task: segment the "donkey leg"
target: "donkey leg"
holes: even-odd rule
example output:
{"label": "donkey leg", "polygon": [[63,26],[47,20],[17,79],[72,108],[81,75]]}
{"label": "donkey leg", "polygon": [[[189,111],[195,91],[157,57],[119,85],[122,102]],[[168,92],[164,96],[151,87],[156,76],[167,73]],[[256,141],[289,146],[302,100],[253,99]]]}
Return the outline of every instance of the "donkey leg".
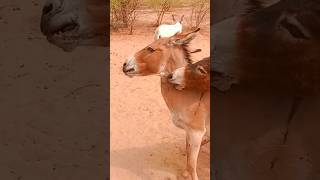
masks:
{"label": "donkey leg", "polygon": [[[190,156],[189,157],[190,151],[190,136],[186,135],[186,150],[187,158],[187,162],[189,162]],[[191,172],[190,174],[187,168],[182,174],[184,180],[191,180],[191,176],[190,178]],[[180,178],[177,179],[180,180]]]}
{"label": "donkey leg", "polygon": [[197,171],[197,162],[200,149],[201,145],[202,139],[205,133],[205,129],[202,130],[190,129],[188,130],[187,131],[187,170],[190,175],[191,173],[192,180],[198,180]]}

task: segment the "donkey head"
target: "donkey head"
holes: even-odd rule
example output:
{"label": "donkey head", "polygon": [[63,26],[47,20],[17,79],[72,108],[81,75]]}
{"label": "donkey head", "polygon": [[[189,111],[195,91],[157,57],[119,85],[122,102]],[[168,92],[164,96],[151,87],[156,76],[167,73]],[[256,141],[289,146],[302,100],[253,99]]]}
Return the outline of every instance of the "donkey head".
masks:
{"label": "donkey head", "polygon": [[137,52],[123,64],[123,71],[126,75],[131,76],[142,76],[154,74],[157,74],[168,71],[171,72],[175,69],[183,66],[191,62],[190,57],[190,53],[187,47],[190,41],[194,39],[196,35],[196,32],[200,30],[199,27],[197,30],[184,34],[177,34],[172,37],[168,38],[161,38],[148,45],[148,46]]}

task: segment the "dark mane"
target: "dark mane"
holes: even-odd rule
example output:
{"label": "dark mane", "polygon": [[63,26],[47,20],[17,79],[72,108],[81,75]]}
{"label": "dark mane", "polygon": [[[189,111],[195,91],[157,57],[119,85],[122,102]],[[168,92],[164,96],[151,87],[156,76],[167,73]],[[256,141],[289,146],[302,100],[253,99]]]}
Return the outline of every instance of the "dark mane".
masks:
{"label": "dark mane", "polygon": [[187,44],[183,44],[182,47],[182,51],[183,49],[184,56],[188,64],[192,64],[193,62],[193,60],[191,58],[191,54],[188,48],[190,46]]}

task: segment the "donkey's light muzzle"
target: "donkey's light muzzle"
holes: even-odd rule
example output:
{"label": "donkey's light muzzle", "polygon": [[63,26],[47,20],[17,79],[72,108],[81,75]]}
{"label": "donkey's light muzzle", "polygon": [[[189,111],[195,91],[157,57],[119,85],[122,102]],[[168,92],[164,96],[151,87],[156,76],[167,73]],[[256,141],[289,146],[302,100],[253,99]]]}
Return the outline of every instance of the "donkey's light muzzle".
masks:
{"label": "donkey's light muzzle", "polygon": [[122,67],[122,71],[127,75],[133,75],[137,74],[138,70],[135,58],[133,57],[131,58],[130,58],[124,63]]}
{"label": "donkey's light muzzle", "polygon": [[130,67],[130,65],[128,68],[127,63],[124,63],[122,69],[122,71],[126,74],[132,72],[136,71],[135,70],[134,67]]}

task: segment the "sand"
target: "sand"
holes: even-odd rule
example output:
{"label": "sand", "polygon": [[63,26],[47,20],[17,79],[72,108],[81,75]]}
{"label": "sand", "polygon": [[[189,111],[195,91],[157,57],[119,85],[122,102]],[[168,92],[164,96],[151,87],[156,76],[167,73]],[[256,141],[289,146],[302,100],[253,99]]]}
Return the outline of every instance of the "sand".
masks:
{"label": "sand", "polygon": [[[184,131],[174,126],[170,118],[170,114],[160,92],[160,76],[154,76],[136,77],[130,78],[124,75],[122,71],[122,65],[127,57],[131,56],[137,51],[145,47],[153,41],[153,34],[155,27],[152,27],[152,19],[149,17],[154,17],[151,11],[139,11],[138,21],[133,35],[128,35],[128,30],[122,30],[111,33],[111,62],[110,66],[111,80],[110,85],[111,89],[110,98],[111,107],[110,111],[111,121],[111,144],[110,161],[111,180],[128,180],[141,179],[146,180],[177,179],[177,175],[186,167],[185,139],[185,135]],[[210,55],[209,18],[206,22],[201,26],[201,30],[199,34],[193,41],[191,47],[197,48],[201,48],[202,52],[193,55],[195,61]],[[199,179],[204,180],[209,179],[210,167],[209,163],[210,157],[209,149],[210,143],[202,147],[199,157],[198,166]],[[183,9],[175,12],[177,14],[187,14],[187,10]],[[164,22],[171,22],[171,15],[167,14]]]}
{"label": "sand", "polygon": [[106,144],[107,117],[106,112],[107,95],[106,90],[107,85],[106,74],[105,47],[82,47],[69,54],[48,43],[40,31],[40,17],[44,1],[34,0],[30,1],[12,0],[2,0],[0,6],[0,27],[1,31],[0,42],[0,127],[0,179],[5,180],[95,180],[105,179],[107,166],[105,162],[107,157]]}

